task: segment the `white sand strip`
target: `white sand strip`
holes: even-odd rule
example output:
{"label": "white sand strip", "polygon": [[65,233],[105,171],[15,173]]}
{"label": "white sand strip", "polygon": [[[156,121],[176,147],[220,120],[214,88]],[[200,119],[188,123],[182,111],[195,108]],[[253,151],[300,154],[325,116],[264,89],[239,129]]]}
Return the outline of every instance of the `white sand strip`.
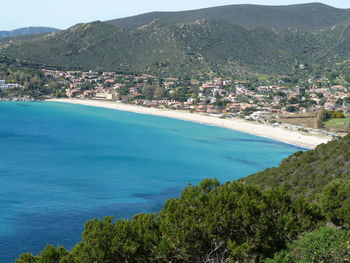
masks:
{"label": "white sand strip", "polygon": [[264,137],[306,148],[315,148],[316,146],[329,141],[331,137],[324,135],[319,135],[304,133],[305,132],[294,131],[281,127],[277,127],[244,120],[236,118],[232,119],[225,119],[193,113],[190,113],[186,111],[172,110],[166,110],[154,108],[149,108],[145,107],[114,102],[90,100],[68,99],[52,99],[47,101],[68,103],[112,109],[137,113],[153,115],[183,120],[221,127],[230,129],[258,136]]}

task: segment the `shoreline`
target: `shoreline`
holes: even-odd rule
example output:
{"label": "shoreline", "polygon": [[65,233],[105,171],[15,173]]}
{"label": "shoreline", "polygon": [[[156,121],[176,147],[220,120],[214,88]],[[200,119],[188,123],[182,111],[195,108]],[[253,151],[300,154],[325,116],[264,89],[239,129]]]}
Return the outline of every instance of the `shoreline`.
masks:
{"label": "shoreline", "polygon": [[269,125],[247,121],[240,119],[221,119],[216,117],[203,115],[195,113],[191,113],[186,111],[158,109],[159,108],[149,108],[141,106],[120,103],[120,102],[72,99],[50,99],[45,101],[75,104],[96,107],[112,109],[122,111],[132,112],[140,114],[152,115],[176,119],[225,128],[253,135],[267,138],[300,147],[309,149],[313,149],[317,146],[323,143],[326,143],[332,139],[331,137],[323,135],[309,134],[291,130],[281,127],[276,127]]}

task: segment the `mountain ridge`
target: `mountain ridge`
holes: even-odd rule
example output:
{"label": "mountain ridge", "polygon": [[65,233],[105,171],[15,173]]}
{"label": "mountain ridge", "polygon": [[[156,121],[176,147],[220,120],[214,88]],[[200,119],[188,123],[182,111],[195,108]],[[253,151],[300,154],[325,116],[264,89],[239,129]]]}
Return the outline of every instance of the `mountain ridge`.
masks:
{"label": "mountain ridge", "polygon": [[18,37],[19,36],[31,35],[47,33],[50,33],[55,32],[60,30],[55,28],[49,27],[23,27],[25,28],[21,28],[8,31],[0,31],[0,38]]}
{"label": "mountain ridge", "polygon": [[[184,11],[156,12],[151,12],[133,16],[105,21],[107,23],[129,28],[136,28],[149,23],[154,20],[158,19],[163,25],[173,25],[177,23],[189,23],[199,19],[208,18],[220,19],[228,22],[246,27],[266,26],[280,28],[293,28],[307,30],[320,29],[319,23],[322,29],[341,22],[346,18],[350,18],[350,9],[342,9],[333,7],[320,3],[310,3],[308,4],[284,5],[278,6],[256,5],[242,4],[244,5],[229,5],[191,10]],[[285,20],[292,15],[297,18],[303,18],[307,13],[311,18],[300,24],[297,20]],[[322,15],[325,11],[332,12],[331,17],[327,17],[327,19],[323,19],[322,16],[317,17],[316,11]],[[266,16],[270,16],[269,20]],[[277,24],[277,19],[280,24]]]}

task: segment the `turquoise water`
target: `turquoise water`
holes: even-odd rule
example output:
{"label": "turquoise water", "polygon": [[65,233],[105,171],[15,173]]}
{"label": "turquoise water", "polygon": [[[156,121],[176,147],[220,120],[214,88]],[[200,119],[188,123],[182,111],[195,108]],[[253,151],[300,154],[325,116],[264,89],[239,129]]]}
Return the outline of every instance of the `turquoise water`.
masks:
{"label": "turquoise water", "polygon": [[64,245],[69,248],[80,239],[83,223],[91,218],[112,215],[125,218],[140,212],[152,212],[161,209],[163,201],[171,197],[177,197],[183,188],[190,183],[195,184],[205,178],[217,178],[222,182],[234,180],[271,166],[277,165],[281,160],[300,148],[275,141],[230,130],[177,120],[98,108],[60,103],[38,102],[32,103],[2,102],[0,108],[0,263],[13,262],[18,254],[29,251],[36,253],[48,243]]}

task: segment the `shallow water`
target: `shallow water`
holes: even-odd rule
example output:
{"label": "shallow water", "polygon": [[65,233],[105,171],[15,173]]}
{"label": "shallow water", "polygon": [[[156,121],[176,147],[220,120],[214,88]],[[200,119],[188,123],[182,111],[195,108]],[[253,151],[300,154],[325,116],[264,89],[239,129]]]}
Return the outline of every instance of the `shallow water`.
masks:
{"label": "shallow water", "polygon": [[139,212],[152,212],[160,210],[164,201],[171,197],[177,197],[183,188],[190,183],[195,184],[205,178],[217,178],[222,182],[234,180],[271,166],[277,165],[281,160],[301,148],[279,142],[226,129],[166,118],[85,106],[48,102],[1,102],[0,110],[0,262],[5,263],[14,261],[18,254],[29,251],[36,253],[49,243],[63,245],[69,248],[79,241],[84,222],[93,217],[101,218],[108,215],[125,218]]}

